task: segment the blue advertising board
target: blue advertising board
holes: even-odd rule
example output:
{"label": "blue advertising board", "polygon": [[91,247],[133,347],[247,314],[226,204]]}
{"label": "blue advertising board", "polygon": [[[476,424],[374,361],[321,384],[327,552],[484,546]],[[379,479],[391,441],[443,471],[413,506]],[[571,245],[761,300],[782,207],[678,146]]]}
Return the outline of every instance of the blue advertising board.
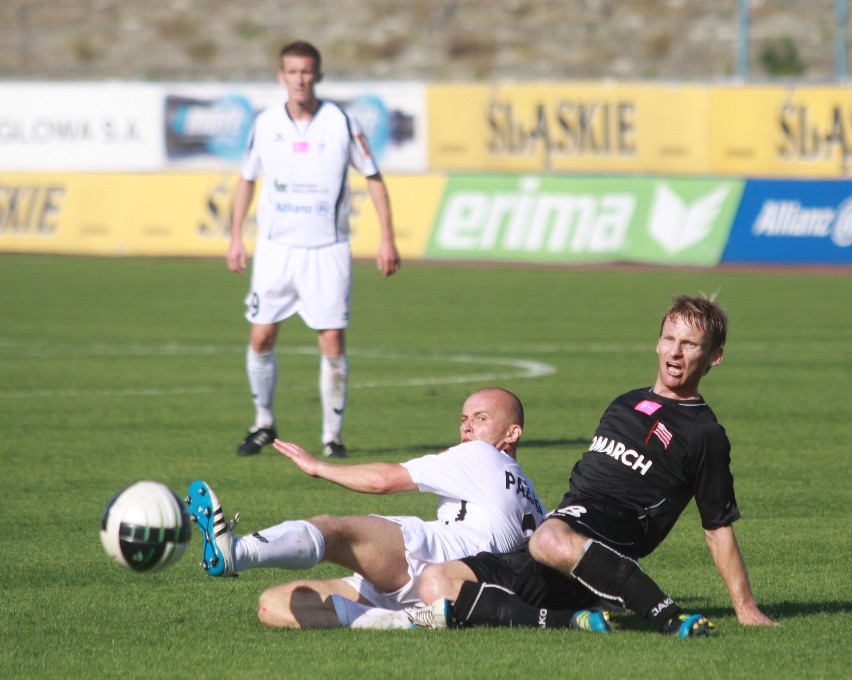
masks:
{"label": "blue advertising board", "polygon": [[852,180],[827,181],[789,180],[747,180],[722,260],[723,263],[754,263],[852,265]]}

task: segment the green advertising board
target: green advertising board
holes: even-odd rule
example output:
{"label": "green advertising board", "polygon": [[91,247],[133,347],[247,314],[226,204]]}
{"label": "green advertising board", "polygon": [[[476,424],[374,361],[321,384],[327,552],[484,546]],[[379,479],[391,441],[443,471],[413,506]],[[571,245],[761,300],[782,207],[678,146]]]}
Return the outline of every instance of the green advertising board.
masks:
{"label": "green advertising board", "polygon": [[449,178],[426,252],[426,258],[526,262],[579,263],[623,262],[655,264],[713,266],[720,261],[743,189],[743,181],[630,177],[578,177],[554,175],[476,175],[453,175]]}

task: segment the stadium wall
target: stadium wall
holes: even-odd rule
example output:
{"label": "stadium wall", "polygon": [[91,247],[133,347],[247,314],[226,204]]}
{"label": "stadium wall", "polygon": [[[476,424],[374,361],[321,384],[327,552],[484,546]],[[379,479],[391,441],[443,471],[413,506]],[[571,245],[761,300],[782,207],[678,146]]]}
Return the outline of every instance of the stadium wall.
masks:
{"label": "stadium wall", "polygon": [[[364,83],[324,83],[320,94],[350,109],[363,123],[391,191],[401,251],[404,258],[576,263],[617,262],[712,266],[721,262],[852,265],[852,95],[848,88],[585,82],[526,84]],[[231,195],[237,168],[255,114],[282,98],[278,85],[170,83],[0,83],[0,252],[40,252],[109,255],[221,256],[226,250]],[[374,256],[378,227],[361,179],[353,177],[353,251],[358,258]]]}

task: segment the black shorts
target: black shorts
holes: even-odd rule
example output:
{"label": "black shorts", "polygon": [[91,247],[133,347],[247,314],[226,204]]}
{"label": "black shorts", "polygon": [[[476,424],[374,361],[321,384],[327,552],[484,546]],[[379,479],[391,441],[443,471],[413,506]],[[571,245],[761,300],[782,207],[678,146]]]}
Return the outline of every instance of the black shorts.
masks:
{"label": "black shorts", "polygon": [[581,499],[574,499],[566,495],[557,509],[550,513],[547,517],[561,520],[570,526],[576,532],[605,544],[620,553],[634,559],[648,555],[656,548],[660,541],[654,536],[651,524],[645,518],[641,518],[634,512],[616,504],[598,500],[592,501]]}
{"label": "black shorts", "polygon": [[478,582],[499,585],[514,592],[528,605],[553,609],[575,610],[591,607],[600,599],[576,580],[537,562],[531,557],[526,542],[512,552],[503,554],[484,552],[461,559],[474,573]]}

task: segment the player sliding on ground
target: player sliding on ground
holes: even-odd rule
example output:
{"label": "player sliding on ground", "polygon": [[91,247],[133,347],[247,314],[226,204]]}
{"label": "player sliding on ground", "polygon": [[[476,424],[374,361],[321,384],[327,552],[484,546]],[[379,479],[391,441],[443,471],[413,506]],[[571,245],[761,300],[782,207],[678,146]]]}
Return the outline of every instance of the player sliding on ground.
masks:
{"label": "player sliding on ground", "polygon": [[[420,579],[420,597],[431,604],[433,627],[510,626],[565,627],[575,610],[598,605],[600,597],[640,614],[660,632],[685,638],[710,634],[714,625],[699,613],[683,611],[634,561],[651,553],[663,541],[690,500],[695,498],[709,551],[728,590],[738,621],[745,625],[776,625],[758,609],[751,589],[745,563],[731,524],[740,517],[730,469],[730,442],[697,388],[705,373],[721,362],[727,331],[727,315],[713,300],[680,296],[664,315],[657,344],[658,372],[653,386],[637,389],[616,398],[604,413],[588,451],[574,466],[567,491],[560,504],[537,529],[527,544],[506,555],[484,553],[457,561],[427,567]],[[405,623],[396,613],[370,615],[375,627],[388,627]],[[428,625],[427,616],[418,619]]]}
{"label": "player sliding on ground", "polygon": [[[349,516],[345,517],[320,516],[307,520],[288,521],[250,535],[234,536],[232,529],[238,518],[228,523],[217,497],[208,484],[199,480],[190,485],[187,500],[190,512],[203,537],[203,566],[210,576],[229,576],[249,568],[307,569],[326,560],[356,572],[351,577],[323,580],[298,580],[270,588],[260,596],[258,614],[262,623],[272,627],[293,628],[368,627],[375,607],[402,611],[407,625],[434,622],[432,608],[423,606],[418,579],[427,564],[450,561],[485,551],[504,552],[512,549],[532,533],[543,517],[543,507],[515,459],[524,421],[522,404],[515,395],[501,388],[486,388],[473,393],[463,404],[460,431],[462,443],[438,454],[424,456],[401,464],[380,462],[351,465],[334,464],[318,459],[297,445],[276,440],[274,446],[304,472],[361,493],[384,494],[418,490],[439,495],[437,519],[429,522],[416,517]],[[575,628],[604,632],[608,626],[601,612],[578,612]]]}

